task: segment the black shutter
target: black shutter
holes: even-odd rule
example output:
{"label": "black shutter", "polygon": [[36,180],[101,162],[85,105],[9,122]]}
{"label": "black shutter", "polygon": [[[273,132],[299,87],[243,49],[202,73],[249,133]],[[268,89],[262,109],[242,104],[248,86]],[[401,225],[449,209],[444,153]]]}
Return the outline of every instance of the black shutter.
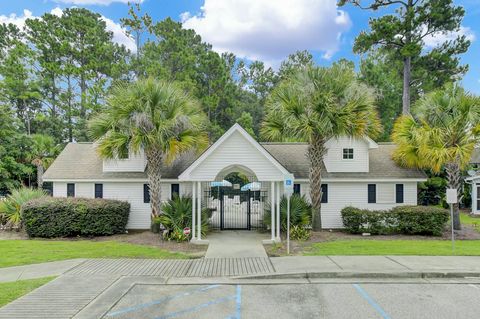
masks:
{"label": "black shutter", "polygon": [[301,191],[301,187],[300,184],[294,184],[293,191],[294,194],[296,194],[300,195]]}
{"label": "black shutter", "polygon": [[75,197],[75,184],[73,183],[67,183],[67,197]]}
{"label": "black shutter", "polygon": [[144,184],[143,187],[143,195],[144,203],[150,203],[150,195],[149,186],[148,184]]}
{"label": "black shutter", "polygon": [[404,185],[402,184],[396,184],[396,203],[404,203]]}
{"label": "black shutter", "polygon": [[328,184],[321,184],[322,195],[321,202],[322,203],[328,203]]}
{"label": "black shutter", "polygon": [[103,184],[95,184],[95,198],[103,198]]}
{"label": "black shutter", "polygon": [[376,184],[368,184],[368,203],[376,203]]}
{"label": "black shutter", "polygon": [[171,199],[173,199],[176,193],[176,196],[180,196],[180,193],[179,184],[171,184]]}

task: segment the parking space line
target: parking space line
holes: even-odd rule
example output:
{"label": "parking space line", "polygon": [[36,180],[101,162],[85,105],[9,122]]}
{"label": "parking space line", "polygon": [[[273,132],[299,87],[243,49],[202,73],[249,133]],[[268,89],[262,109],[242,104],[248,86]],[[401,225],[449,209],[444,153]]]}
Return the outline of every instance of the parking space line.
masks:
{"label": "parking space line", "polygon": [[371,306],[381,315],[383,319],[391,319],[389,315],[377,304],[373,298],[369,296],[367,292],[358,284],[353,284],[354,288],[358,291],[363,298],[368,301]]}
{"label": "parking space line", "polygon": [[182,310],[175,312],[169,313],[165,315],[158,317],[154,318],[157,319],[166,319],[176,317],[187,313],[194,312],[207,307],[225,302],[232,300],[235,300],[236,296],[237,295],[234,295],[230,296],[216,299],[193,307]]}
{"label": "parking space line", "polygon": [[158,300],[125,308],[107,314],[106,316],[111,317],[117,316],[123,314],[135,311],[146,308],[151,306],[160,304],[166,301],[168,301],[183,297],[189,296],[193,294],[198,292],[202,292],[219,287],[221,285],[208,285],[210,286],[200,288],[193,290],[176,294],[175,295],[167,296]]}
{"label": "parking space line", "polygon": [[242,286],[238,285],[236,287],[236,319],[240,319],[241,317],[241,287]]}

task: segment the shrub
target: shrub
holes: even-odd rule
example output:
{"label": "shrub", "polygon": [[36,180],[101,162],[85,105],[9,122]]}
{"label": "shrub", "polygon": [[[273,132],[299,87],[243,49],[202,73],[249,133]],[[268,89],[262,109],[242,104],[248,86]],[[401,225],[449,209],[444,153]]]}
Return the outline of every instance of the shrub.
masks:
{"label": "shrub", "polygon": [[6,227],[11,229],[14,228],[21,228],[22,224],[21,209],[24,204],[31,200],[47,196],[46,192],[40,189],[35,189],[24,187],[23,188],[15,189],[5,199],[0,201],[0,224],[5,223]]}
{"label": "shrub", "polygon": [[43,237],[48,238],[57,237],[80,236],[90,236],[111,235],[125,232],[130,210],[130,203],[121,201],[101,199],[65,198],[44,198],[35,200],[29,202],[22,207],[22,215],[27,233],[30,237]]}
{"label": "shrub", "polygon": [[[164,237],[169,240],[184,241],[189,239],[191,235],[183,235],[183,229],[192,226],[192,199],[188,197],[174,196],[174,198],[168,201],[163,203],[161,208],[162,214],[157,218],[167,231]],[[204,209],[202,212],[202,235],[206,234],[208,230],[209,209]]]}
{"label": "shrub", "polygon": [[345,228],[348,232],[356,234],[365,232],[373,234],[386,234],[397,233],[408,234],[431,235],[440,236],[443,231],[449,218],[448,212],[442,208],[427,206],[399,206],[387,211],[375,211],[350,207],[346,207],[341,211],[343,223]]}
{"label": "shrub", "polygon": [[395,216],[398,222],[397,228],[400,233],[409,234],[415,234],[441,236],[449,219],[449,214],[447,210],[439,207],[431,206],[399,206],[392,209],[392,212]]}
{"label": "shrub", "polygon": [[309,239],[311,235],[311,231],[308,229],[304,227],[302,227],[298,225],[295,225],[291,227],[290,232],[290,238],[294,240],[298,240],[305,241]]}
{"label": "shrub", "polygon": [[376,211],[356,208],[354,207],[346,207],[341,211],[344,227],[348,232],[356,234],[360,233],[383,234],[393,233],[395,221],[390,211]]}
{"label": "shrub", "polygon": [[[299,226],[303,228],[307,228],[311,225],[312,209],[305,196],[301,196],[297,194],[291,195],[290,204],[290,219],[291,227],[295,226]],[[283,195],[280,202],[280,216],[281,230],[286,232],[287,226],[287,198]],[[264,215],[264,225],[271,225],[271,210],[268,206]]]}

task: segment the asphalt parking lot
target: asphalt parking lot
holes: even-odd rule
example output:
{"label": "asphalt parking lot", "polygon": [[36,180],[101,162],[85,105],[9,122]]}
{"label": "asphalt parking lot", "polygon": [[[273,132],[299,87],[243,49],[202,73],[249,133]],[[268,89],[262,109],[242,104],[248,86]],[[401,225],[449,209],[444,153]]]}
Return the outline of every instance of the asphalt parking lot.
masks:
{"label": "asphalt parking lot", "polygon": [[303,283],[301,284],[222,284],[184,285],[136,284],[113,305],[104,318],[246,318],[367,318],[403,318],[407,319],[424,318],[480,318],[480,284],[472,284],[384,283]]}

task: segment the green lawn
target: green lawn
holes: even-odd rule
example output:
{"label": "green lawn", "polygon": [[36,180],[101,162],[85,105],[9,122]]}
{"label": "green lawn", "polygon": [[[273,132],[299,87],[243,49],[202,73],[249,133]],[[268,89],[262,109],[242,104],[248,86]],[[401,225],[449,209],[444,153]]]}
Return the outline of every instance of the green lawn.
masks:
{"label": "green lawn", "polygon": [[77,258],[119,258],[123,257],[130,258],[188,258],[187,254],[171,252],[154,247],[111,241],[93,242],[88,240],[70,241],[25,240],[0,240],[0,267],[5,267],[68,259]]}
{"label": "green lawn", "polygon": [[26,280],[16,281],[17,282],[0,283],[0,307],[20,297],[41,286],[54,279],[56,277],[45,277],[43,278]]}
{"label": "green lawn", "polygon": [[461,213],[460,216],[461,224],[470,226],[477,230],[479,233],[480,231],[480,217],[472,217],[468,214],[464,213]]}
{"label": "green lawn", "polygon": [[[396,255],[452,255],[452,250],[451,241],[447,240],[375,240],[366,239],[362,240],[343,240],[320,243],[316,243],[311,246],[309,250],[304,253],[306,255]],[[480,255],[480,240],[464,240],[455,242],[456,255],[467,255],[476,256]]]}

